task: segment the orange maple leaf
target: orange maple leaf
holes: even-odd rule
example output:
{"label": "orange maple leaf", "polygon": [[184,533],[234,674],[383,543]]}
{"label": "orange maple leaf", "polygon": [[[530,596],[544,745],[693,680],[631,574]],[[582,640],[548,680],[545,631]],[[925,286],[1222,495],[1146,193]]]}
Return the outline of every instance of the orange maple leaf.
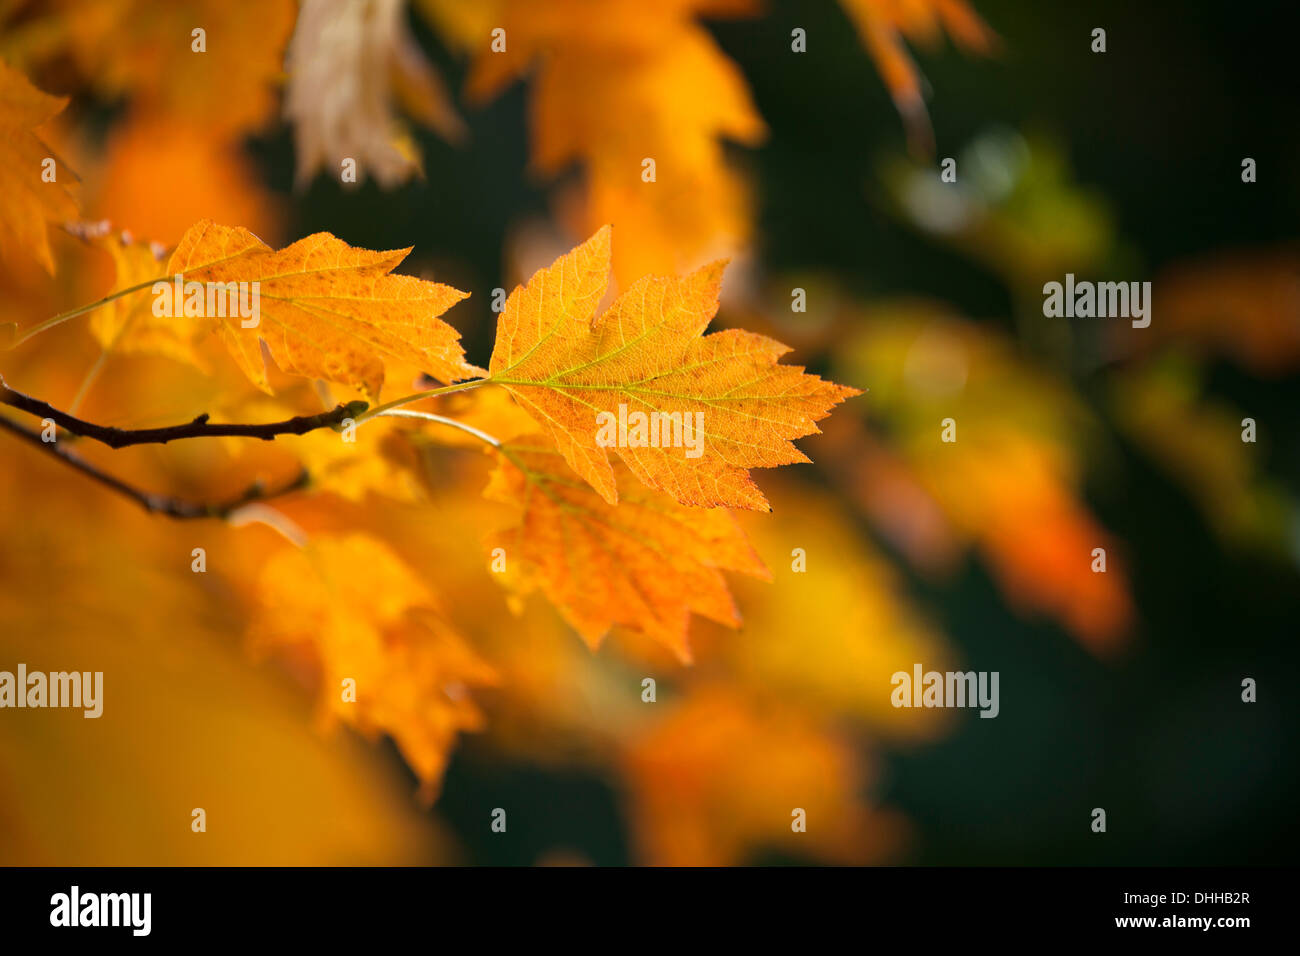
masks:
{"label": "orange maple leaf", "polygon": [[107,220],[132,233],[173,247],[193,224],[201,219],[239,223],[268,241],[280,240],[286,219],[285,199],[267,188],[241,143],[232,144],[224,131],[207,123],[202,115],[176,118],[165,113],[136,109],[108,132],[102,164],[88,169],[84,216]]}
{"label": "orange maple leaf", "polygon": [[9,258],[32,256],[52,275],[54,267],[47,231],[47,223],[68,220],[76,216],[76,204],[67,189],[67,183],[57,177],[69,178],[73,175],[58,161],[54,166],[56,181],[48,182],[42,178],[43,164],[54,156],[34,130],[63,110],[67,99],[46,94],[31,84],[24,75],[0,61],[0,196],[4,197],[0,209],[0,250]]}
{"label": "orange maple leaf", "polygon": [[[780,700],[768,700],[761,707],[734,689],[715,683],[694,687],[648,730],[632,740],[620,758],[620,768],[629,786],[629,814],[638,854],[649,865],[723,866],[753,862],[757,853],[774,849],[826,862],[855,863],[878,861],[892,849],[896,820],[864,803],[860,791],[871,775],[871,763],[842,734]],[[792,807],[804,810],[807,819],[823,823],[802,833],[792,828]]]}
{"label": "orange maple leaf", "polygon": [[[476,53],[465,89],[471,100],[484,102],[535,66],[530,105],[533,167],[544,176],[556,176],[573,163],[582,165],[584,181],[576,202],[560,202],[560,216],[581,236],[608,222],[616,222],[625,238],[613,263],[620,283],[652,271],[677,271],[746,246],[752,222],[745,180],[724,155],[724,139],[754,147],[768,134],[738,65],[725,54],[695,16],[749,16],[755,4],[706,0],[665,0],[650,6],[639,0],[507,0],[468,6],[446,0],[424,0],[423,5],[448,36]],[[492,49],[489,28],[503,29],[509,40],[504,49]],[[644,181],[643,161],[655,160],[654,181]]]}
{"label": "orange maple leaf", "polygon": [[[596,317],[596,308],[607,288],[610,265],[610,229],[606,228],[535,276],[507,298],[489,367],[491,381],[504,387],[550,432],[568,464],[612,505],[619,497],[607,449],[612,443],[636,479],[686,505],[767,510],[768,504],[746,469],[809,461],[790,441],[820,431],[815,424],[843,399],[859,393],[776,361],[790,349],[773,339],[734,328],[702,336],[716,311],[724,262],[717,262],[683,278],[643,277]],[[619,432],[615,441],[609,432],[616,419]],[[648,424],[638,433],[638,414]]]}
{"label": "orange maple leaf", "polygon": [[690,660],[687,634],[691,612],[735,628],[741,621],[722,572],[725,568],[768,580],[772,577],[727,509],[689,509],[636,485],[621,468],[622,503],[614,507],[576,478],[553,445],[538,435],[501,446],[499,463],[484,494],[490,499],[508,504],[518,510],[517,524],[488,538],[489,549],[504,548],[507,579],[520,594],[538,586],[593,650],[615,624],[644,634],[670,648],[684,663]]}
{"label": "orange maple leaf", "polygon": [[[41,61],[71,61],[104,100],[114,100],[126,94],[134,105],[177,121],[201,116],[213,135],[232,141],[265,123],[276,111],[276,84],[282,79],[282,55],[294,23],[297,5],[291,0],[262,0],[252,3],[223,0],[172,0],[164,4],[147,0],[41,0],[34,29],[41,38]],[[197,30],[203,30],[201,50]]]}
{"label": "orange maple leaf", "polygon": [[970,7],[966,0],[841,0],[841,4],[856,28],[863,44],[873,59],[898,110],[905,122],[914,147],[931,149],[933,137],[925,107],[919,71],[906,50],[904,38],[932,46],[945,28],[956,44],[969,51],[986,55],[993,52],[998,42],[997,36]]}
{"label": "orange maple leaf", "polygon": [[255,385],[270,392],[260,343],[265,342],[278,365],[287,372],[357,386],[376,396],[383,382],[386,359],[418,365],[443,382],[471,377],[481,371],[466,363],[457,331],[437,317],[468,294],[439,283],[389,273],[411,250],[373,251],[355,248],[328,233],[316,233],[275,252],[246,229],[221,226],[205,220],[190,228],[169,260],[167,273],[188,282],[260,284],[260,314],[256,327],[245,327],[240,314],[217,319],[217,330],[242,369]]}
{"label": "orange maple leaf", "polygon": [[[457,733],[481,728],[482,715],[467,694],[468,688],[495,685],[495,674],[443,619],[431,594],[387,546],[366,534],[316,535],[304,549],[288,548],[272,556],[261,572],[259,595],[263,606],[249,633],[256,646],[308,647],[321,670],[321,702],[327,713],[367,732],[383,731],[392,736],[422,782],[424,797],[432,799]],[[343,681],[353,680],[354,699],[344,699]]]}

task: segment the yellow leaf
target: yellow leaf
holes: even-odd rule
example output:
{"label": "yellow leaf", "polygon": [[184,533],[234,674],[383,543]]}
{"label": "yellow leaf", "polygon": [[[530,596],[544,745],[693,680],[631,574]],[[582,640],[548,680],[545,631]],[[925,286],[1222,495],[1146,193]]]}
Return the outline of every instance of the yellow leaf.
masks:
{"label": "yellow leaf", "polygon": [[[58,114],[68,102],[65,98],[48,95],[37,89],[22,74],[0,61],[0,197],[0,253],[19,266],[27,258],[33,258],[52,274],[54,265],[47,232],[47,223],[69,220],[76,216],[76,204],[68,191],[68,184],[76,179],[36,134],[35,129]],[[42,174],[45,168],[53,168],[56,179],[52,182],[44,181]]]}
{"label": "yellow leaf", "polygon": [[504,549],[507,579],[522,594],[538,586],[593,649],[614,625],[641,632],[667,646],[683,661],[691,659],[686,635],[692,611],[733,628],[741,622],[721,571],[730,569],[769,580],[770,575],[748,543],[732,515],[724,509],[688,509],[624,479],[620,505],[611,505],[580,482],[549,443],[537,436],[502,447],[502,457],[485,493],[489,499],[509,504],[519,512],[516,525],[489,538],[488,549]]}
{"label": "yellow leaf", "polygon": [[[495,684],[495,674],[444,621],[427,589],[388,547],[364,534],[318,535],[303,549],[284,549],[267,561],[261,576],[262,612],[250,631],[256,644],[312,647],[321,667],[321,702],[327,712],[366,732],[382,731],[392,736],[423,783],[426,797],[433,797],[457,733],[480,728],[482,716],[467,694],[470,688]],[[345,681],[352,681],[353,698],[347,697]]]}
{"label": "yellow leaf", "polygon": [[[106,353],[160,355],[191,364],[201,369],[206,367],[206,360],[195,350],[196,328],[182,318],[156,316],[152,308],[153,298],[147,289],[116,300],[93,313],[90,323],[92,333]],[[92,244],[108,252],[115,267],[114,292],[159,278],[164,271],[163,250],[152,244],[134,241],[125,232],[86,237]]]}
{"label": "yellow leaf", "polygon": [[[763,510],[768,504],[746,469],[809,461],[790,441],[819,431],[814,423],[857,390],[837,385],[776,361],[789,349],[773,339],[740,330],[726,330],[701,336],[716,312],[724,262],[715,263],[684,278],[641,278],[597,318],[596,307],[607,288],[611,233],[608,227],[512,292],[500,319],[488,380],[504,386],[551,434],[567,462],[611,504],[619,500],[607,449],[612,444],[638,481],[664,491],[681,504],[705,507],[726,506]],[[646,419],[645,433],[634,433],[636,416]]]}
{"label": "yellow leaf", "polygon": [[908,601],[897,570],[863,537],[851,513],[825,496],[788,481],[774,484],[774,514],[754,520],[749,529],[759,553],[768,559],[773,571],[772,583],[737,582],[737,597],[747,616],[744,632],[738,639],[720,631],[703,634],[698,641],[698,667],[712,673],[721,665],[757,698],[776,699],[830,720],[853,718],[883,737],[916,739],[936,736],[952,713],[933,709],[896,708],[881,690],[900,669],[910,673],[914,662],[924,662],[927,668],[946,670],[959,663],[937,629]]}
{"label": "yellow leaf", "polygon": [[[228,0],[173,0],[160,4],[150,0],[42,0],[58,40],[48,52],[51,58],[65,53],[105,100],[130,95],[134,106],[163,114],[173,120],[200,116],[212,133],[230,140],[265,123],[274,112],[283,51],[294,22],[295,4],[290,0],[235,2]],[[194,31],[202,29],[202,51]]]}
{"label": "yellow leaf", "polygon": [[217,319],[218,331],[241,368],[253,383],[269,391],[260,343],[265,342],[276,362],[287,372],[357,386],[376,396],[383,382],[386,358],[419,365],[436,378],[447,382],[470,377],[479,371],[465,362],[457,331],[437,317],[467,295],[446,285],[390,273],[411,250],[376,251],[355,248],[325,232],[312,235],[275,252],[246,229],[221,226],[205,220],[190,228],[171,257],[166,273],[204,283],[257,282],[260,287],[260,317],[256,327],[245,328],[239,315]]}
{"label": "yellow leaf", "polygon": [[[157,521],[127,501],[87,489],[83,477],[46,455],[14,445],[0,475],[0,670],[25,661],[30,672],[72,669],[103,673],[102,717],[87,720],[78,712],[5,708],[0,715],[0,855],[6,865],[57,866],[314,865],[454,862],[432,816],[410,799],[410,777],[388,754],[351,734],[323,735],[313,730],[303,694],[281,669],[256,665],[232,635],[246,628],[245,577],[255,577],[265,556],[284,544],[269,528],[233,528],[221,522],[190,523],[179,556],[177,526]],[[191,547],[208,553],[208,574],[190,573]],[[191,808],[206,808],[208,834],[191,832]],[[34,507],[46,495],[60,507]],[[42,781],[41,786],[16,786],[15,781]]]}
{"label": "yellow leaf", "polygon": [[[739,252],[749,240],[751,218],[745,182],[724,156],[724,139],[753,146],[767,134],[741,71],[694,18],[698,15],[749,15],[754,5],[745,2],[721,4],[707,0],[665,0],[650,6],[639,0],[558,0],[546,3],[506,0],[497,6],[494,17],[471,15],[442,0],[425,0],[424,6],[452,41],[477,51],[466,86],[469,97],[482,102],[536,65],[530,104],[533,166],[543,175],[559,175],[570,162],[583,165],[582,201],[562,214],[582,236],[611,221],[625,238],[614,260],[615,274],[623,284],[649,271],[673,272],[698,266],[708,258]],[[490,28],[505,30],[506,49],[492,49]],[[655,161],[655,176],[647,177],[646,159]]]}
{"label": "yellow leaf", "polygon": [[[301,435],[281,435],[272,443],[252,443],[236,438],[225,440],[232,456],[263,456],[271,452],[290,455],[309,475],[313,491],[328,492],[352,502],[362,502],[373,494],[408,503],[420,500],[419,464],[415,439],[423,440],[423,434],[415,435],[402,419],[381,416],[366,424],[364,429],[321,428]],[[228,401],[208,405],[224,420],[262,422],[275,421],[303,414],[312,414],[344,401],[328,392],[314,396],[319,404],[311,402],[311,389],[284,389],[272,397],[250,389]]]}

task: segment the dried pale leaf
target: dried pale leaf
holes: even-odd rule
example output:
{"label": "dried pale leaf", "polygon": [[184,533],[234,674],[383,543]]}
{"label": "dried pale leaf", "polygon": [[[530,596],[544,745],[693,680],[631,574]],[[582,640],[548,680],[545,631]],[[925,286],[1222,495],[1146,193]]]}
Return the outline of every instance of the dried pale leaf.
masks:
{"label": "dried pale leaf", "polygon": [[359,177],[372,174],[383,187],[392,188],[419,170],[408,150],[399,145],[403,137],[392,104],[396,97],[416,118],[438,130],[445,138],[456,140],[465,132],[440,81],[405,27],[406,8],[402,0],[306,0],[302,7],[285,62],[289,78],[284,115],[294,126],[297,155],[297,181],[305,184],[323,165],[337,176],[345,159],[355,160]]}

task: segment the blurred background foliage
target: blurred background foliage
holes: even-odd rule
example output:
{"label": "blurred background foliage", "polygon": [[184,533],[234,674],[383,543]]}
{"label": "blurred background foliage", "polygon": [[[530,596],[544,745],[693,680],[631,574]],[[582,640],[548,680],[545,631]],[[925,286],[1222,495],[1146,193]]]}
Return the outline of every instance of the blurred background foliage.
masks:
{"label": "blurred background foliage", "polygon": [[[82,212],[168,246],[199,217],[246,225],[274,244],[324,229],[364,248],[416,247],[403,268],[474,293],[448,316],[480,363],[492,348],[492,297],[612,218],[619,280],[732,255],[720,321],[774,334],[810,369],[867,390],[801,444],[817,464],[757,475],[775,510],[744,521],[776,580],[731,582],[746,623],[737,633],[695,619],[689,670],[635,634],[619,634],[593,655],[539,598],[514,608],[486,571],[478,541],[493,519],[478,455],[429,446],[418,464],[358,474],[306,439],[276,444],[330,476],[321,493],[286,502],[283,510],[314,535],[363,529],[381,537],[444,598],[449,618],[496,674],[476,693],[482,727],[451,748],[436,804],[419,803],[411,749],[316,729],[312,661],[248,655],[240,639],[260,614],[256,572],[282,544],[268,528],[163,524],[8,443],[0,476],[0,664],[109,670],[106,717],[10,711],[0,721],[0,861],[8,863],[630,863],[843,862],[1115,864],[1283,862],[1294,857],[1296,620],[1300,617],[1300,246],[1300,145],[1286,5],[974,2],[985,32],[961,3],[701,2],[524,5],[520,2],[383,4],[425,65],[393,74],[394,116],[356,141],[384,151],[354,189],[304,163],[312,127],[261,90],[280,75],[294,4],[177,4],[174,28],[229,18],[240,55],[196,76],[187,57],[169,64],[155,4],[2,4],[0,55],[73,105],[46,133],[82,177]],[[160,425],[208,409],[221,389],[164,358],[144,355],[107,362],[84,413],[107,424]],[[118,470],[196,497],[220,496],[285,467],[284,449],[135,449],[111,458]],[[62,235],[58,279],[5,265],[0,319],[24,325],[102,294],[112,272]],[[892,709],[888,676],[915,663],[1001,672],[1001,715]],[[1154,281],[1153,324],[1043,318],[1041,284],[1064,276]],[[65,405],[99,351],[85,330],[67,326],[3,369],[13,383]],[[918,114],[890,23],[911,40],[929,116]],[[511,55],[495,62],[483,48],[494,24],[506,22]],[[188,574],[190,547],[221,556],[215,575]],[[948,11],[941,32],[907,21],[908,10]],[[661,182],[640,190],[641,156],[660,156]],[[189,834],[189,807],[209,808],[210,833]],[[489,831],[491,808],[508,809],[508,838]],[[809,833],[790,833],[791,807],[808,809]],[[957,159],[958,183],[939,182],[940,158]],[[640,702],[642,677],[659,680],[658,703]],[[1259,703],[1240,702],[1243,677],[1259,681]],[[1089,831],[1091,808],[1107,809],[1108,833]],[[937,440],[946,416],[959,422],[955,446]],[[1107,574],[1090,572],[1092,548],[1108,549]],[[1258,422],[1258,444],[1240,442],[1242,417]],[[1259,182],[1241,183],[1244,156],[1258,160]],[[1107,53],[1088,50],[1095,26],[1107,29]],[[806,549],[808,572],[790,572],[791,549]],[[807,31],[807,53],[791,52],[793,28]],[[790,310],[794,288],[807,290],[807,312]]]}

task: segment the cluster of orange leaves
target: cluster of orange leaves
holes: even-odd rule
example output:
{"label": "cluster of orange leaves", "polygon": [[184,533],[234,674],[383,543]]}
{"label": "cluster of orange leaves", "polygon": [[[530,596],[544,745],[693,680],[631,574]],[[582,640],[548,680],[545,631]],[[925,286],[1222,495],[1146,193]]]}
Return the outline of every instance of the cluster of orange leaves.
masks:
{"label": "cluster of orange leaves", "polygon": [[[722,572],[772,577],[728,508],[768,509],[748,470],[807,460],[790,441],[817,431],[815,422],[853,392],[777,361],[788,349],[765,336],[734,330],[703,334],[717,310],[722,262],[680,278],[643,277],[601,310],[611,274],[611,231],[606,228],[514,291],[500,316],[497,343],[486,371],[467,363],[455,329],[440,317],[465,294],[443,284],[392,273],[411,250],[370,253],[322,233],[274,250],[248,230],[202,221],[187,228],[171,251],[98,225],[69,227],[61,274],[93,274],[96,260],[113,265],[111,297],[87,320],[35,334],[41,315],[57,310],[71,289],[51,284],[14,303],[7,339],[22,338],[5,373],[13,384],[49,395],[73,394],[72,407],[109,421],[168,421],[170,408],[193,401],[241,419],[254,409],[270,418],[331,404],[337,388],[379,402],[386,380],[414,381],[417,373],[476,386],[473,395],[456,395],[458,415],[491,434],[489,498],[508,507],[488,544],[505,547],[508,588],[520,595],[539,588],[592,648],[617,627],[651,660],[662,646],[679,662],[691,659],[687,635],[692,613],[734,628],[741,619]],[[391,735],[432,797],[457,733],[483,726],[471,692],[504,683],[503,671],[461,633],[423,575],[365,518],[337,529],[311,515],[317,501],[428,501],[423,458],[465,438],[453,431],[444,443],[422,422],[380,415],[367,421],[356,450],[328,430],[277,443],[313,475],[310,493],[275,505],[254,504],[231,515],[231,531],[254,522],[290,538],[221,534],[221,579],[245,609],[252,646],[272,650],[319,687],[320,717]],[[229,442],[215,450],[150,448],[113,456],[76,442],[76,455],[146,487],[165,481],[195,496],[216,497],[245,474],[282,468]],[[594,415],[625,403],[669,413],[705,409],[704,454],[694,461],[662,448],[603,448],[593,442]],[[185,281],[260,283],[262,308],[257,329],[244,328],[237,316],[193,322],[155,316],[151,285],[178,275]],[[27,241],[5,243],[6,252],[56,265],[45,231],[75,208],[62,184],[69,172],[60,160],[56,183],[20,184],[34,202],[6,208],[5,216]],[[64,105],[4,67],[5,148],[31,159],[50,153],[37,129]],[[812,783],[824,758],[843,773],[818,783],[802,802],[833,808],[853,799],[856,759],[848,746],[814,735],[818,748],[805,754],[791,735],[791,771]],[[816,841],[851,857],[867,848],[866,820],[854,812]],[[782,826],[767,797],[748,836],[708,852],[732,860]],[[54,529],[23,510],[5,511],[16,545],[44,550]],[[724,694],[735,732],[760,749],[767,733],[750,702]],[[30,453],[19,451],[8,502],[53,484]],[[5,610],[15,639],[37,627],[7,586]],[[702,794],[694,808],[697,829],[708,834],[726,808]],[[74,393],[68,371],[89,341],[99,351]],[[653,853],[659,859],[693,858],[705,848],[680,848],[671,840]],[[98,526],[97,546],[122,549],[121,528]],[[7,585],[38,573],[32,561],[8,566]],[[89,604],[104,600],[94,579],[79,583]],[[355,707],[337,696],[343,681],[356,682]],[[236,464],[219,477],[213,463],[224,455]],[[746,783],[740,775],[726,784],[733,794]],[[661,733],[683,733],[679,718]]]}
{"label": "cluster of orange leaves", "polygon": [[[55,98],[0,60],[0,244],[7,295],[0,318],[22,327],[93,296],[181,273],[188,279],[262,283],[262,327],[156,319],[142,291],[23,345],[8,379],[43,396],[70,395],[93,418],[135,425],[172,423],[206,410],[223,420],[260,421],[321,410],[358,390],[374,403],[394,381],[484,379],[484,386],[406,407],[455,419],[493,437],[485,497],[467,494],[484,476],[460,450],[483,442],[424,419],[378,416],[364,421],[355,447],[328,429],[254,449],[237,440],[107,455],[77,445],[87,458],[145,484],[210,498],[307,468],[312,490],[195,535],[220,561],[221,586],[174,583],[168,539],[124,503],[94,497],[81,522],[92,543],[164,576],[127,580],[106,566],[69,566],[106,582],[85,598],[127,628],[139,626],[127,599],[169,590],[167,609],[195,633],[241,627],[316,688],[321,718],[391,735],[431,796],[458,733],[484,727],[483,696],[496,742],[530,756],[574,739],[630,784],[644,858],[664,862],[728,862],[789,836],[788,806],[839,822],[794,852],[861,860],[880,850],[885,828],[855,798],[871,775],[858,747],[833,729],[845,713],[888,735],[928,735],[933,721],[901,722],[874,690],[915,659],[940,664],[948,650],[907,607],[885,562],[851,531],[846,510],[776,479],[761,493],[748,471],[806,460],[792,444],[851,391],[779,362],[784,345],[735,328],[704,335],[718,306],[722,254],[744,253],[751,229],[745,185],[723,143],[758,144],[767,133],[741,74],[698,19],[756,14],[746,0],[678,0],[657,6],[588,0],[416,3],[450,45],[471,55],[466,100],[480,104],[529,75],[533,166],[545,177],[579,166],[581,185],[561,194],[557,211],[571,232],[592,237],[517,288],[508,300],[486,370],[469,365],[445,313],[464,292],[395,272],[410,250],[368,252],[321,233],[276,249],[277,205],[251,174],[239,142],[272,120],[288,63],[284,116],[296,127],[300,181],[352,154],[385,186],[418,171],[419,158],[394,109],[457,140],[465,130],[440,82],[410,41],[400,0],[373,0],[373,14],[343,38],[321,26],[358,8],[326,0],[240,2],[187,0],[141,15],[142,0],[51,0],[10,5],[0,15],[0,57],[129,108],[99,155]],[[1090,575],[1079,556],[1107,537],[1076,499],[1080,464],[1056,429],[1076,412],[983,334],[926,312],[903,310],[904,322],[870,321],[839,362],[841,377],[872,384],[871,413],[896,436],[890,449],[850,416],[838,416],[824,446],[848,495],[918,565],[949,562],[961,542],[979,549],[1016,603],[1054,615],[1097,650],[1113,648],[1133,617],[1118,552],[1109,575]],[[903,45],[948,35],[971,52],[991,51],[995,38],[962,0],[843,0],[913,135],[923,126],[919,76]],[[85,488],[30,452],[17,452],[23,468],[4,472],[3,617],[16,644],[44,627],[17,598],[45,580],[22,555],[72,547],[56,517],[35,517],[21,503],[49,490],[85,497]],[[594,443],[593,415],[621,404],[665,412],[706,409],[707,453],[696,461],[653,448],[607,450]],[[1189,275],[1174,323],[1210,337],[1209,309],[1250,310],[1252,275],[1233,273],[1206,295]],[[633,692],[646,668],[696,664],[664,719],[648,721]],[[952,354],[960,354],[963,444],[937,451],[933,440]],[[46,226],[71,220],[79,208],[165,245],[92,229],[51,243]],[[593,649],[613,630],[622,640],[592,657],[528,593],[539,590]],[[782,567],[809,539],[821,543],[817,581]],[[34,261],[48,272],[67,262],[76,282],[44,287],[21,269]],[[1294,302],[1292,257],[1273,269],[1276,302]],[[1293,354],[1292,343],[1247,339],[1253,360]],[[211,60],[193,58],[187,45],[193,23],[206,25]],[[56,156],[59,182],[37,183],[27,171]],[[729,509],[764,510],[772,497],[778,513],[757,526]],[[334,690],[344,677],[364,688],[351,707]],[[657,159],[656,188],[642,189],[641,160]],[[743,642],[724,633],[741,622],[734,587],[749,618]],[[484,553],[507,556],[500,576],[484,570]],[[494,27],[506,29],[505,51],[491,49]],[[606,306],[611,271],[622,293]],[[78,189],[64,159],[86,174]]]}

